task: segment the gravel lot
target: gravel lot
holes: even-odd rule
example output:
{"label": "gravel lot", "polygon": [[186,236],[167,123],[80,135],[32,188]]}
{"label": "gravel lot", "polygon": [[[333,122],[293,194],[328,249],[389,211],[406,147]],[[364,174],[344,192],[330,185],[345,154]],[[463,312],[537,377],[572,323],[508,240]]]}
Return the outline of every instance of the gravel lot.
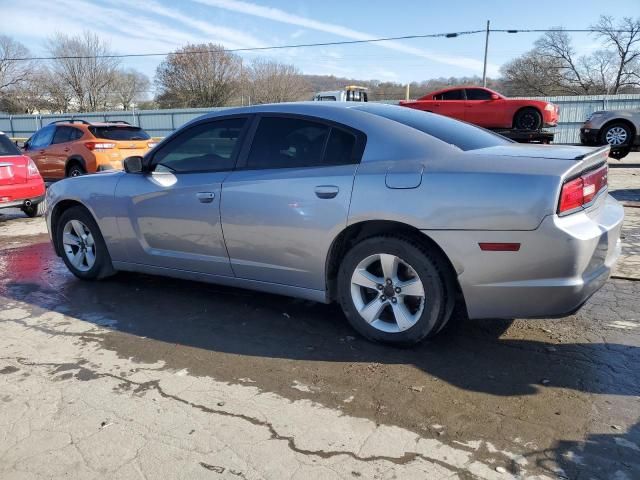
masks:
{"label": "gravel lot", "polygon": [[52,252],[42,219],[27,219],[17,212],[0,213],[0,479],[62,478],[349,479],[530,478],[640,479],[640,281],[640,175],[640,154],[633,154],[610,170],[611,191],[626,205],[623,257],[613,278],[578,314],[565,319],[470,321],[458,313],[452,327],[436,340],[403,350],[373,345],[355,335],[337,307],[242,290],[134,274],[122,274],[97,284],[77,281]]}

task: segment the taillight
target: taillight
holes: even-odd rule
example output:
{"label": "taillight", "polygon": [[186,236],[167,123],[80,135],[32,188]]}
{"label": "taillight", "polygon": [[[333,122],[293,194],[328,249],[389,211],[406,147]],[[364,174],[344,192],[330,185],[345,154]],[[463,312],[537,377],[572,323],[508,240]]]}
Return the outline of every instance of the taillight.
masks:
{"label": "taillight", "polygon": [[147,145],[149,149],[151,149],[158,145],[158,142],[148,142]]}
{"label": "taillight", "polygon": [[99,151],[113,149],[116,147],[116,143],[96,142],[85,142],[85,146],[90,150],[92,151],[96,150]]}
{"label": "taillight", "polygon": [[599,192],[607,186],[608,165],[605,165],[600,168],[583,173],[580,177],[571,180],[565,183],[562,188],[558,209],[559,214],[571,211],[580,208],[589,203],[596,197]]}
{"label": "taillight", "polygon": [[40,175],[38,169],[36,165],[31,158],[29,158],[27,167],[28,177],[39,177]]}

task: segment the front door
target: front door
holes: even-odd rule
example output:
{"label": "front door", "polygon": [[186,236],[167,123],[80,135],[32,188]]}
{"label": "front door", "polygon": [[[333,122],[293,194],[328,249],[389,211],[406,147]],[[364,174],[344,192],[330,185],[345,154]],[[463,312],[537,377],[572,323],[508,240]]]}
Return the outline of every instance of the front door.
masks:
{"label": "front door", "polygon": [[261,117],[247,156],[239,161],[239,167],[223,182],[221,211],[225,240],[235,275],[241,278],[319,290],[325,290],[325,260],[332,240],[346,226],[354,176],[364,143],[358,132],[305,117],[265,115]]}
{"label": "front door", "polygon": [[116,198],[125,205],[123,214],[118,220],[122,237],[128,239],[126,247],[129,262],[164,268],[227,276],[233,276],[226,250],[220,220],[221,185],[234,166],[241,137],[247,119],[241,116],[196,124],[158,148],[151,159],[150,174],[127,174],[117,185]]}

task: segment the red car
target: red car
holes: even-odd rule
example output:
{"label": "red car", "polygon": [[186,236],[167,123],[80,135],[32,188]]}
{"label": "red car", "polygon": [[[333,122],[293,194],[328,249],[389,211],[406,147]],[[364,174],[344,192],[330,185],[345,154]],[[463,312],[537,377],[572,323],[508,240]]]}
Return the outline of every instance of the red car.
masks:
{"label": "red car", "polygon": [[0,132],[0,209],[13,207],[20,208],[29,218],[44,214],[45,184],[34,162],[29,157],[22,154],[16,146],[4,133]]}
{"label": "red car", "polygon": [[544,101],[524,99],[511,99],[489,89],[480,87],[456,87],[430,93],[414,101],[401,101],[400,105],[420,110],[436,113],[468,122],[489,129],[511,129],[538,130],[543,127],[556,126],[558,122],[559,110],[556,105]]}

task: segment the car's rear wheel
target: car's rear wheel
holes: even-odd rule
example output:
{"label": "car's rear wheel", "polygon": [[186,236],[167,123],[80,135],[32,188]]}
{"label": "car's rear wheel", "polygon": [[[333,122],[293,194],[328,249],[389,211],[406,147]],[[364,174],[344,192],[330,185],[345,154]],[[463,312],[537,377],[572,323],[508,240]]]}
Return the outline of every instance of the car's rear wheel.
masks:
{"label": "car's rear wheel", "polygon": [[542,117],[539,111],[534,108],[524,108],[516,113],[514,120],[514,128],[518,129],[531,130],[539,130],[542,126]]}
{"label": "car's rear wheel", "polygon": [[452,279],[437,257],[421,246],[409,239],[390,236],[380,236],[367,239],[357,244],[347,252],[340,267],[338,279],[338,299],[349,322],[360,334],[374,341],[400,345],[410,345],[436,334],[447,321],[453,306]]}
{"label": "car's rear wheel", "polygon": [[82,279],[91,280],[105,277],[114,273],[110,256],[102,235],[97,224],[91,215],[85,208],[78,206],[64,211],[58,221],[56,231],[56,241],[65,264],[74,275]]}
{"label": "car's rear wheel", "polygon": [[67,172],[67,177],[76,177],[81,176],[86,174],[86,172],[82,166],[79,163],[75,162],[68,167]]}
{"label": "car's rear wheel", "polygon": [[21,209],[24,214],[31,218],[38,217],[44,215],[45,211],[46,205],[44,201],[36,204],[31,204],[28,206],[23,206]]}
{"label": "car's rear wheel", "polygon": [[614,147],[619,147],[627,145],[631,142],[632,134],[630,127],[624,123],[614,123],[605,127],[602,131],[600,140],[602,144],[608,144]]}

